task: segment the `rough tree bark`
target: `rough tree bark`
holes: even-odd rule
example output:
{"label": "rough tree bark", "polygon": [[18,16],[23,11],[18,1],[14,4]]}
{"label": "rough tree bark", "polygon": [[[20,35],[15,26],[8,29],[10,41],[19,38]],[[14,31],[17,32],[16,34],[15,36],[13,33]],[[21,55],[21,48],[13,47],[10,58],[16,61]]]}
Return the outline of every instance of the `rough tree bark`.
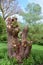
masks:
{"label": "rough tree bark", "polygon": [[21,41],[19,41],[18,36],[18,32],[19,34],[20,29],[18,25],[17,18],[13,17],[11,20],[11,18],[7,18],[6,23],[7,21],[7,27],[8,39],[8,54],[10,58],[14,57],[19,61],[17,62],[21,62],[23,58],[28,58],[29,55],[31,51],[32,46],[32,42],[30,41],[31,42],[27,41],[27,39],[28,27],[26,26],[21,33]]}

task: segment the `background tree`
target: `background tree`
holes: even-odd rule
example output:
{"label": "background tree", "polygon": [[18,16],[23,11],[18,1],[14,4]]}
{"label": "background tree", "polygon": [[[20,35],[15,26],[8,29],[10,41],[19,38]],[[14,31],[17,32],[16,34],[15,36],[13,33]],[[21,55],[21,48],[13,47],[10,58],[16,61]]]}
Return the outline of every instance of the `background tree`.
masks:
{"label": "background tree", "polygon": [[[39,21],[42,19],[43,19],[43,16],[41,16],[41,8],[39,4],[31,3],[29,4],[28,4],[26,8],[26,12],[23,14],[22,14],[24,18],[28,24],[29,28],[28,36],[28,40],[32,40],[34,42],[32,43],[36,43],[42,45],[43,45],[43,24],[39,23],[36,22]],[[39,38],[39,36],[40,36],[40,37]]]}
{"label": "background tree", "polygon": [[16,13],[20,13],[21,8],[20,7],[18,3],[18,0],[0,0],[0,8],[3,15],[3,18],[6,19],[6,17],[11,16],[9,15],[14,15]]}
{"label": "background tree", "polygon": [[36,23],[36,21],[41,19],[42,18],[40,14],[41,14],[41,8],[39,4],[31,3],[27,5],[26,10],[28,12],[23,15],[25,20],[29,23],[33,23],[32,24]]}

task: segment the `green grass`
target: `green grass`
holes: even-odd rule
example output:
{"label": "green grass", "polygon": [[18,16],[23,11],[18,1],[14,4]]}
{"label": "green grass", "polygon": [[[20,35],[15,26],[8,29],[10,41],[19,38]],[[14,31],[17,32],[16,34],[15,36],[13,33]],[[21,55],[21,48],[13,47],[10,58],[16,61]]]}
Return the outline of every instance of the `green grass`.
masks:
{"label": "green grass", "polygon": [[37,50],[42,50],[43,52],[43,46],[38,45],[34,44],[33,46],[32,44],[32,49]]}
{"label": "green grass", "polygon": [[[36,45],[32,45],[32,51],[30,57],[28,59],[24,59],[23,62],[24,63],[20,65],[38,65],[39,65],[43,63],[43,46],[38,45],[34,44]],[[16,61],[11,59],[9,61],[7,54],[7,43],[1,43],[0,41],[0,65],[19,65],[14,63],[16,63]],[[12,64],[13,63],[15,64]],[[36,63],[37,63],[38,64],[36,64]]]}
{"label": "green grass", "polygon": [[7,44],[5,43],[1,43],[0,41],[0,49],[2,49],[7,48]]}

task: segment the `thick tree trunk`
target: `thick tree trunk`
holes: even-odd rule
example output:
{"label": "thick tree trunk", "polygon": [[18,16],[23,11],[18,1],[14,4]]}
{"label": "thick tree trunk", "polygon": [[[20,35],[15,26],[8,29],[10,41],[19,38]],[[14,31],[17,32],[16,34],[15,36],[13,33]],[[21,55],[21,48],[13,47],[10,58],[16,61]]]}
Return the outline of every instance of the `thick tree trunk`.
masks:
{"label": "thick tree trunk", "polygon": [[[31,51],[32,46],[32,42],[28,42],[27,39],[28,27],[25,27],[22,32],[21,35],[21,41],[19,42],[18,36],[19,30],[20,30],[17,22],[17,18],[11,18],[13,19],[9,18],[8,18],[6,22],[7,22],[7,27],[8,39],[8,54],[10,58],[15,57],[17,57],[15,58],[19,61],[17,62],[22,62],[22,59],[27,58],[28,58],[29,55]],[[13,22],[13,23],[12,24],[12,22]]]}

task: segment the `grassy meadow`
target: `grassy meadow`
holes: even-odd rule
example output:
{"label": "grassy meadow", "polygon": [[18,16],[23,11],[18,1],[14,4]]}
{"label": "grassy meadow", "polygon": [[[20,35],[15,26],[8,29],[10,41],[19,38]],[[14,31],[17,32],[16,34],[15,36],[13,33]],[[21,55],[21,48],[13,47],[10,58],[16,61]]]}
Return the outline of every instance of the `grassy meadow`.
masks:
{"label": "grassy meadow", "polygon": [[[38,45],[34,44],[33,46],[32,44],[32,48],[31,52],[30,57],[27,58],[29,59],[24,59],[22,64],[20,65],[39,65],[43,64],[43,46]],[[18,65],[18,62],[17,64],[16,59],[10,59],[8,58],[7,49],[7,43],[1,43],[0,41],[0,65]]]}

